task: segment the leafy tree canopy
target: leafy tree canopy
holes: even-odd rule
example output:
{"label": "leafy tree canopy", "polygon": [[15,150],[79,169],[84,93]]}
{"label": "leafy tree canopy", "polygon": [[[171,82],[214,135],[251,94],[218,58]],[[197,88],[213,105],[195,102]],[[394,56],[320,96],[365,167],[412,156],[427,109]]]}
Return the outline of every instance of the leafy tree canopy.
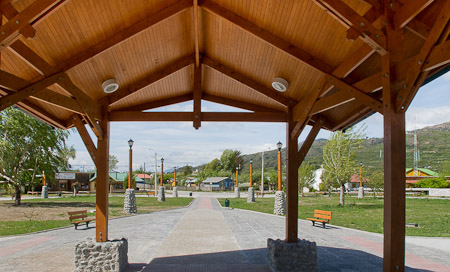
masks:
{"label": "leafy tree canopy", "polygon": [[308,163],[304,162],[303,162],[298,171],[298,185],[299,183],[298,189],[302,196],[303,196],[303,188],[306,187],[310,188],[313,184],[315,180],[315,170],[313,166]]}

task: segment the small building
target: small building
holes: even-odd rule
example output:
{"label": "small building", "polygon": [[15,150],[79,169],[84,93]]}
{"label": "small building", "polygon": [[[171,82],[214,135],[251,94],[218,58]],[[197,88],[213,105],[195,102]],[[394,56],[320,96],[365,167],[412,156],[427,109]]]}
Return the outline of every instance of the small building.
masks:
{"label": "small building", "polygon": [[[109,184],[110,192],[124,192],[123,182],[128,175],[128,173],[110,172],[109,175]],[[95,173],[93,177],[90,180],[90,191],[96,191],[96,183],[97,173]],[[144,181],[136,175],[134,176],[137,187],[138,183],[143,183]]]}
{"label": "small building", "polygon": [[143,180],[141,181],[136,180],[136,188],[140,190],[150,190],[151,188],[150,184],[154,184],[154,176],[152,173],[151,175],[147,174],[138,174],[135,176]]}
{"label": "small building", "polygon": [[429,169],[423,168],[406,168],[406,185],[408,188],[412,188],[418,182],[423,179],[428,178],[432,178],[437,177],[440,175],[439,174]]}
{"label": "small building", "polygon": [[201,190],[208,191],[217,191],[230,190],[233,188],[233,184],[232,180],[228,177],[211,177],[204,180],[202,181]]}
{"label": "small building", "polygon": [[55,174],[55,182],[49,184],[49,190],[54,191],[73,191],[73,185],[76,184],[77,186],[77,190],[82,191],[90,191],[90,179],[93,173],[80,172],[60,172]]}
{"label": "small building", "polygon": [[[360,175],[358,174],[353,174],[350,179],[350,181],[346,184],[347,190],[351,191],[356,190],[358,190],[360,186]],[[364,186],[364,177],[363,179],[363,188]]]}

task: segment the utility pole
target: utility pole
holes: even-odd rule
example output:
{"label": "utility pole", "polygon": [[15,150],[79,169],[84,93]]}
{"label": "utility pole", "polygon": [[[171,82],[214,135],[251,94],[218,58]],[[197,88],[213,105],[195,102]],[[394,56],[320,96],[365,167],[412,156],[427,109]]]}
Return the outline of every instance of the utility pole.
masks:
{"label": "utility pole", "polygon": [[261,178],[261,197],[263,197],[264,191],[264,151],[263,149],[262,156],[262,163]]}

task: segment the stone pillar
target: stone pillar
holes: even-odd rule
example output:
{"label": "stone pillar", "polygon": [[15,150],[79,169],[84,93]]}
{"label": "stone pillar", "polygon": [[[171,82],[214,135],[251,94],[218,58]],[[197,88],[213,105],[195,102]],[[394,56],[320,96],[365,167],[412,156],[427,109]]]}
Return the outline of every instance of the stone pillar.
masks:
{"label": "stone pillar", "polygon": [[75,196],[76,197],[78,192],[76,187],[74,185],[73,192],[73,196]]}
{"label": "stone pillar", "polygon": [[178,193],[177,186],[173,187],[173,197],[178,197]]}
{"label": "stone pillar", "polygon": [[285,195],[283,191],[277,191],[275,195],[274,208],[274,214],[277,215],[285,215],[286,206],[285,203]]}
{"label": "stone pillar", "polygon": [[48,186],[42,186],[42,190],[41,195],[42,198],[48,198]]}
{"label": "stone pillar", "polygon": [[247,202],[248,203],[255,203],[255,192],[253,187],[249,187],[248,191]]}
{"label": "stone pillar", "polygon": [[306,271],[318,271],[317,262],[317,248],[316,243],[305,240],[298,239],[297,242],[289,243],[283,240],[274,240],[269,238],[267,242],[268,250],[268,265],[272,271]]}
{"label": "stone pillar", "polygon": [[135,194],[135,190],[133,189],[126,189],[125,197],[124,202],[124,212],[127,214],[137,213],[136,199]]}
{"label": "stone pillar", "polygon": [[235,187],[235,196],[236,198],[240,198],[240,192],[238,187]]}
{"label": "stone pillar", "polygon": [[96,242],[91,238],[86,239],[88,240],[78,243],[75,247],[75,272],[94,271],[124,271],[128,265],[128,258],[127,254],[128,248],[128,243],[127,239],[123,238],[119,240],[115,240],[104,242]]}
{"label": "stone pillar", "polygon": [[159,189],[158,197],[157,201],[162,202],[166,201],[165,200],[165,193],[164,186],[161,186]]}
{"label": "stone pillar", "polygon": [[360,199],[364,198],[364,187],[360,186],[358,190],[358,198]]}

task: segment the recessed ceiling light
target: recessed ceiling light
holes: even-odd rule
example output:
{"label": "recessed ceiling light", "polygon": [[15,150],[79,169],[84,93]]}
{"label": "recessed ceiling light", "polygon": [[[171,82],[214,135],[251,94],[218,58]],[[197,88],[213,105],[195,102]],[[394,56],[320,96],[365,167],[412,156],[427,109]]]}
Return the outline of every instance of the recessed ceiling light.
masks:
{"label": "recessed ceiling light", "polygon": [[280,92],[284,92],[288,89],[287,88],[289,85],[288,81],[282,78],[277,77],[277,78],[274,79],[272,83],[272,87],[276,90]]}
{"label": "recessed ceiling light", "polygon": [[105,93],[112,93],[116,91],[119,87],[119,85],[115,79],[109,79],[104,82],[103,81],[102,87]]}

